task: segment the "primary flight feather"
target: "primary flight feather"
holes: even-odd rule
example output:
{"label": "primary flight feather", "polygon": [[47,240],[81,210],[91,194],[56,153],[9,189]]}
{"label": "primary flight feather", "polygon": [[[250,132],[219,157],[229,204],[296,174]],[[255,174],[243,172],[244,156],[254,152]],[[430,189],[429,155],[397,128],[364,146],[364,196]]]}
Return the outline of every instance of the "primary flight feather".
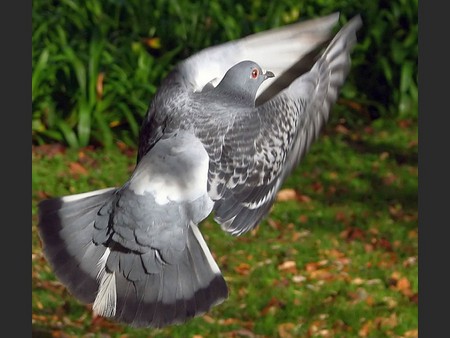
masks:
{"label": "primary flight feather", "polygon": [[39,231],[45,255],[56,275],[75,297],[86,303],[92,303],[95,314],[140,327],[160,327],[185,321],[208,311],[211,307],[224,301],[228,295],[227,285],[199,229],[199,223],[212,213],[223,230],[233,235],[240,235],[254,228],[268,213],[283,182],[306,153],[325,122],[350,68],[350,52],[356,41],[356,32],[361,25],[360,16],[353,18],[330,40],[331,29],[338,21],[338,13],[328,16],[267,31],[205,49],[178,64],[162,83],[151,104],[141,129],[136,167],[131,177],[123,186],[45,200],[39,204]]}

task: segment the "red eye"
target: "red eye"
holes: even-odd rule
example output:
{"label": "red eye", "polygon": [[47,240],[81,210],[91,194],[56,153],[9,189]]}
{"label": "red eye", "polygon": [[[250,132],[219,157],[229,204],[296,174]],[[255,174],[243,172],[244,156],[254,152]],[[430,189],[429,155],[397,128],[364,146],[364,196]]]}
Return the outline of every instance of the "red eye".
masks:
{"label": "red eye", "polygon": [[257,70],[256,68],[252,70],[251,76],[254,80],[255,79],[258,77],[259,73],[258,68]]}

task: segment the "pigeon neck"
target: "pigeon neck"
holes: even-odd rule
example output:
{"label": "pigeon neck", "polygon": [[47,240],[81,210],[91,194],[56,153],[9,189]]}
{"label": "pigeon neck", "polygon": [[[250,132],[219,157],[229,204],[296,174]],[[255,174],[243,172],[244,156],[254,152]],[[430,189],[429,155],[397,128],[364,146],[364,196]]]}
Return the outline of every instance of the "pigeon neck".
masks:
{"label": "pigeon neck", "polygon": [[253,95],[248,91],[243,88],[239,90],[228,85],[227,83],[222,82],[212,91],[218,95],[225,98],[226,100],[235,104],[241,105],[249,107],[255,107],[255,95]]}

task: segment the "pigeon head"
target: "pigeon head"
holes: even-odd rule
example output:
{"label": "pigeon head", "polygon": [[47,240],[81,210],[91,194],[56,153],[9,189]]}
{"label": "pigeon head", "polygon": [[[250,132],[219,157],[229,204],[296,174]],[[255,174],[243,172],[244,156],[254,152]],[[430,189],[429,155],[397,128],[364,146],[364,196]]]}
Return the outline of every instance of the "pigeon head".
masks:
{"label": "pigeon head", "polygon": [[267,79],[276,76],[270,71],[264,72],[258,64],[252,61],[243,61],[238,63],[229,69],[222,80],[217,86],[215,90],[219,93],[224,93],[232,97],[235,103],[239,102],[244,104],[248,104],[254,106],[257,92],[261,84]]}

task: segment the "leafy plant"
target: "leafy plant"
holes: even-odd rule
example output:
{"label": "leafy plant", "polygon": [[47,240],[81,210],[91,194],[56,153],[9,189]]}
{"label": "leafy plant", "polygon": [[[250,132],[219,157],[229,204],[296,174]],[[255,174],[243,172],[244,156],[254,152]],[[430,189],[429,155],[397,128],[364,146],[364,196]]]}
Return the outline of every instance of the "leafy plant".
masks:
{"label": "leafy plant", "polygon": [[360,12],[364,24],[358,35],[359,42],[352,55],[353,67],[340,96],[345,102],[338,106],[340,116],[351,122],[362,119],[354,110],[367,113],[371,118],[395,116],[417,116],[418,104],[417,68],[418,0],[379,0],[362,2],[343,0],[264,1],[256,0],[241,2],[234,1],[204,0],[193,2],[185,0],[155,1],[149,2],[138,0],[123,1],[117,0],[100,1],[96,0],[63,1],[37,0],[32,3],[33,28],[32,41],[32,139],[35,144],[55,142],[64,143],[74,148],[91,144],[110,146],[118,139],[135,146],[141,121],[161,80],[177,62],[203,48],[267,29],[339,11],[342,23]]}

